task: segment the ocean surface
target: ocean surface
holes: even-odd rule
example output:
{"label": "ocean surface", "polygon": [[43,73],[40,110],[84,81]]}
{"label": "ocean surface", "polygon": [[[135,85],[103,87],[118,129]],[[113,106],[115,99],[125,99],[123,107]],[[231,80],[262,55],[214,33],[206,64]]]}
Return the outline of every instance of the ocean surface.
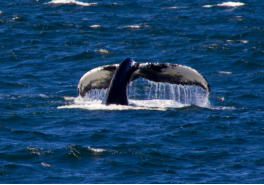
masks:
{"label": "ocean surface", "polygon": [[[1,0],[0,7],[0,183],[264,183],[264,12],[264,1],[256,0],[226,1],[222,0],[136,0],[132,1],[108,0]],[[199,71],[209,82],[211,89],[209,95],[197,87],[156,83],[140,79],[129,84],[129,106],[106,106],[100,102],[104,99],[105,90],[92,91],[83,98],[78,97],[77,87],[79,79],[89,70],[102,65],[119,63],[129,56],[137,62],[166,62],[187,65]]]}

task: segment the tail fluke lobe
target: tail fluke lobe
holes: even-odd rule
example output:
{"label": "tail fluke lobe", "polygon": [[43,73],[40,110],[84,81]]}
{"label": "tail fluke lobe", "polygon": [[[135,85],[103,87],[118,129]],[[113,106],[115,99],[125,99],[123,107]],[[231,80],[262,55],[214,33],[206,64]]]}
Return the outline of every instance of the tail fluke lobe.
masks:
{"label": "tail fluke lobe", "polygon": [[165,82],[173,84],[191,85],[195,85],[199,86],[205,90],[209,92],[211,90],[207,81],[199,72],[192,68],[187,66],[177,64],[165,63],[141,63],[139,66],[139,70],[136,71],[134,75],[137,77],[140,77],[145,78],[151,81],[160,82]]}
{"label": "tail fluke lobe", "polygon": [[95,68],[89,71],[82,76],[78,84],[78,91],[80,96],[84,97],[86,93],[87,92],[93,89],[104,89],[108,88],[114,74],[119,64],[114,64],[110,65],[106,65]]}

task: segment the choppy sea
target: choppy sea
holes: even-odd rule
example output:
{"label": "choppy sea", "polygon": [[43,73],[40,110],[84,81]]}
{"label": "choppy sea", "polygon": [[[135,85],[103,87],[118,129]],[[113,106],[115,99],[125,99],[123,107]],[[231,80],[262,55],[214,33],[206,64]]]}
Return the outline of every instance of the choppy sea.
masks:
{"label": "choppy sea", "polygon": [[[223,0],[137,0],[131,1],[109,0],[1,0],[0,7],[0,183],[264,183],[264,18],[263,13],[264,1],[256,0],[227,1]],[[77,84],[82,75],[89,70],[102,65],[118,63],[130,56],[137,62],[166,62],[186,65],[196,69],[208,80],[212,91],[207,95],[196,87],[156,83],[140,79],[129,84],[129,106],[106,106],[100,102],[104,98],[105,90],[94,91],[82,98],[78,97]]]}

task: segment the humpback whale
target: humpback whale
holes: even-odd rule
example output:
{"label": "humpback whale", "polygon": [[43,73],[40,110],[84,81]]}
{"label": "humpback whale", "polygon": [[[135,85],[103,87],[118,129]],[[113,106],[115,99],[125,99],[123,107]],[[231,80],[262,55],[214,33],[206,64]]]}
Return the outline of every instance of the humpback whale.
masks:
{"label": "humpback whale", "polygon": [[126,58],[122,63],[109,65],[100,66],[89,71],[84,74],[79,81],[78,86],[78,92],[80,96],[84,97],[87,92],[93,89],[107,89],[106,97],[105,101],[106,105],[115,104],[124,105],[128,105],[127,91],[127,87],[130,81],[135,80],[139,78],[144,78],[151,81],[158,82],[165,82],[173,84],[190,85],[195,85],[200,87],[208,92],[211,90],[207,81],[199,72],[192,68],[184,65],[168,63],[138,63],[130,58]]}

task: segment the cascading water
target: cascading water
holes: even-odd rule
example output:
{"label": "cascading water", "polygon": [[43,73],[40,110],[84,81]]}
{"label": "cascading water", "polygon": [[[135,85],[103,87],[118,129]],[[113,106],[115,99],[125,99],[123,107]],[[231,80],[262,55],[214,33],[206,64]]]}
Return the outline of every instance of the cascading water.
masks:
{"label": "cascading water", "polygon": [[168,100],[175,101],[182,104],[190,104],[199,106],[204,107],[210,105],[209,100],[209,93],[197,86],[186,86],[166,83],[156,82],[149,81],[144,79],[140,79],[138,80],[130,83],[129,90],[128,88],[129,99],[146,100]]}
{"label": "cascading water", "polygon": [[67,106],[70,108],[75,108],[98,109],[123,109],[153,109],[163,110],[169,108],[177,108],[186,106],[191,105],[196,105],[202,107],[209,107],[210,103],[209,104],[208,93],[199,87],[193,86],[187,86],[165,83],[161,83],[153,82],[143,79],[138,79],[138,80],[131,82],[128,88],[128,97],[130,106],[113,105],[107,106],[104,105],[105,98],[107,90],[105,89],[94,89],[88,92],[84,98],[78,97],[74,99],[74,105]]}
{"label": "cascading water", "polygon": [[87,92],[85,97],[84,98],[85,100],[90,101],[100,101],[98,100],[102,101],[104,100],[107,90],[105,89],[93,89]]}

